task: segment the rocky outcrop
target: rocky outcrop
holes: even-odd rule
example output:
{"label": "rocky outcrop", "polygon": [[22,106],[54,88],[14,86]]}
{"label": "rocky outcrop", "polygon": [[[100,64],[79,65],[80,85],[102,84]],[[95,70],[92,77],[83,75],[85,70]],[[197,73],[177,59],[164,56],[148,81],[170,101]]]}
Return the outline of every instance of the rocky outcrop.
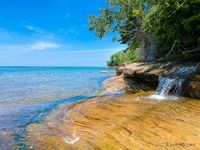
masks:
{"label": "rocky outcrop", "polygon": [[185,90],[185,95],[190,97],[200,99],[200,81],[190,81],[186,83]]}
{"label": "rocky outcrop", "polygon": [[157,87],[159,82],[159,77],[163,76],[167,76],[173,68],[181,67],[196,66],[198,66],[197,67],[196,71],[189,76],[186,80],[184,86],[183,85],[184,96],[187,96],[200,99],[200,65],[197,63],[190,64],[188,63],[181,64],[179,63],[171,63],[173,62],[167,63],[152,63],[149,62],[145,63],[132,63],[122,67],[117,68],[117,73],[122,75],[121,76],[128,82],[126,82],[129,86],[134,88],[139,86],[141,90],[156,90]]}
{"label": "rocky outcrop", "polygon": [[197,71],[196,73],[187,80],[184,86],[185,94],[187,96],[194,98],[196,98],[200,99],[200,71]]}
{"label": "rocky outcrop", "polygon": [[113,95],[121,95],[127,93],[136,93],[141,91],[145,91],[152,90],[152,88],[150,88],[150,85],[148,89],[147,86],[147,85],[142,82],[141,83],[137,83],[137,81],[135,81],[130,78],[124,78],[124,76],[122,75],[118,76],[115,76],[104,81],[103,86],[103,92],[100,93],[100,96]]}
{"label": "rocky outcrop", "polygon": [[124,72],[125,66],[121,66],[117,68],[116,71],[117,75],[120,75]]}
{"label": "rocky outcrop", "polygon": [[107,95],[120,94],[125,93],[127,86],[127,85],[124,78],[120,76],[115,76],[113,77],[108,79],[104,81],[103,86],[104,91],[99,95],[103,96],[101,95]]}

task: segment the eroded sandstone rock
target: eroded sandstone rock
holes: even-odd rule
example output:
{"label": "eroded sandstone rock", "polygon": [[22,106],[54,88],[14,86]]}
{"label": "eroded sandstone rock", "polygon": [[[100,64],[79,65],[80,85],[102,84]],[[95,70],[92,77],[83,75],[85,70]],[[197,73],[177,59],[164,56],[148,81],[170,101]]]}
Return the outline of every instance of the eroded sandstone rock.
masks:
{"label": "eroded sandstone rock", "polygon": [[[170,63],[163,63],[147,62],[145,63],[132,63],[127,65],[123,67],[123,76],[127,81],[126,83],[131,87],[135,89],[138,85],[142,85],[142,90],[156,90],[156,86],[157,87],[159,82],[159,78],[162,76],[167,76],[173,68],[181,67],[196,66],[197,66],[197,68],[195,72],[194,72],[185,79],[186,80],[184,86],[183,85],[184,96],[187,96],[200,99],[200,67],[198,63],[191,64],[185,63],[187,64],[178,63],[174,63],[168,62]],[[122,71],[122,68],[118,69]]]}

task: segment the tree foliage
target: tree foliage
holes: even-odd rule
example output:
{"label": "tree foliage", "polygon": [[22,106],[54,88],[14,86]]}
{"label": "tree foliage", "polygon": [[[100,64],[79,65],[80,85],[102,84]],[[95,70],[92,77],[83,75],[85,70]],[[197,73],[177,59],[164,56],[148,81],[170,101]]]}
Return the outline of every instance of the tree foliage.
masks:
{"label": "tree foliage", "polygon": [[118,52],[112,55],[109,61],[107,62],[108,66],[118,66],[123,64],[127,62],[131,62],[131,61],[139,59],[137,57],[137,56],[136,52],[135,52],[130,49],[126,49],[126,50]]}
{"label": "tree foliage", "polygon": [[145,12],[142,10],[146,9],[147,10],[144,0],[106,0],[109,4],[109,8],[102,8],[99,16],[89,16],[89,30],[94,31],[95,31],[96,35],[101,38],[110,33],[117,32],[121,34],[117,38],[115,35],[112,39],[120,41],[124,44],[129,44],[134,43],[138,33],[143,31],[143,17]]}
{"label": "tree foliage", "polygon": [[127,44],[129,48],[135,47],[141,47],[141,45],[146,45],[145,40],[150,34],[153,38],[153,42],[157,43],[158,52],[160,57],[173,54],[175,55],[179,55],[187,53],[194,52],[199,55],[200,44],[200,0],[106,0],[109,5],[109,8],[102,8],[100,15],[96,16],[89,16],[89,29],[95,32],[98,37],[102,38],[108,34],[112,33],[114,41],[119,41],[124,44]]}
{"label": "tree foliage", "polygon": [[163,53],[164,54],[168,53],[172,46],[175,44],[174,50],[175,54],[178,53],[182,53],[185,51],[190,51],[195,49],[199,47],[200,39],[200,0],[158,0],[157,4],[153,7],[151,12],[147,15],[148,21],[147,19],[145,23],[148,31],[154,34],[154,36],[159,42],[161,49]]}

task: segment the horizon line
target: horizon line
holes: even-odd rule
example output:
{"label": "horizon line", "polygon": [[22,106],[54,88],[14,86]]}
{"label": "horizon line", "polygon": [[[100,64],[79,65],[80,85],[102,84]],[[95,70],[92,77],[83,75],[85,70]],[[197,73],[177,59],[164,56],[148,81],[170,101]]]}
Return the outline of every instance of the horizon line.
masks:
{"label": "horizon line", "polygon": [[40,65],[42,66],[36,65],[0,65],[0,67],[92,67],[90,68],[95,67],[104,67],[105,68],[109,66],[70,66],[58,65],[59,66],[55,65],[56,66],[51,65],[53,66],[49,65],[44,66]]}

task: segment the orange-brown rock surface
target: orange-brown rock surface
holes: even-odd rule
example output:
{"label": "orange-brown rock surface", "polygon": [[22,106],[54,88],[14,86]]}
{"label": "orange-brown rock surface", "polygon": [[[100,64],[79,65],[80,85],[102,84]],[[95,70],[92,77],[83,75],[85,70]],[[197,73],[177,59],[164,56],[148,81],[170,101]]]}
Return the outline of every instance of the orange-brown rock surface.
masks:
{"label": "orange-brown rock surface", "polygon": [[112,77],[104,81],[103,86],[104,91],[100,94],[103,95],[108,95],[120,93],[124,93],[127,88],[128,85],[126,83],[125,78],[124,78],[121,76],[116,76]]}
{"label": "orange-brown rock surface", "polygon": [[176,101],[157,101],[145,98],[146,93],[141,93],[139,94],[134,94],[117,97],[107,96],[103,97],[99,97],[80,103],[74,105],[69,108],[65,106],[52,113],[45,121],[39,124],[31,124],[27,129],[28,134],[27,139],[28,143],[32,148],[42,150],[101,150],[200,150],[200,101],[193,99],[183,99]]}

